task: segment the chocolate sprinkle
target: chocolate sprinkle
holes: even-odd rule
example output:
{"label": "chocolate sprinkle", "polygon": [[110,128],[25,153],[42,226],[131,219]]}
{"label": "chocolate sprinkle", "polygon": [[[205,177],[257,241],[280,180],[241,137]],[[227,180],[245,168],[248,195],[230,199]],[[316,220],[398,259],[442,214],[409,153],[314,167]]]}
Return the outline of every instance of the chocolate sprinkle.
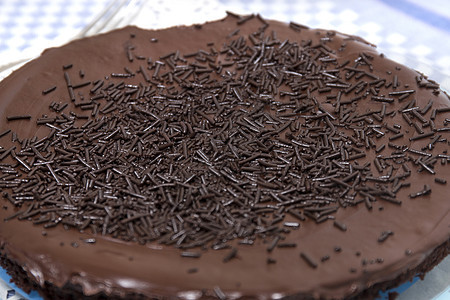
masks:
{"label": "chocolate sprinkle", "polygon": [[413,193],[409,195],[410,198],[414,198],[430,194],[431,192],[431,187],[428,185],[424,185],[423,190],[419,191],[420,192]]}
{"label": "chocolate sprinkle", "polygon": [[0,133],[0,138],[6,135],[12,131],[9,129],[6,130],[4,130],[4,131]]}
{"label": "chocolate sprinkle", "polygon": [[309,256],[303,252],[301,252],[300,255],[310,267],[315,269],[316,268],[318,267],[318,264]]}
{"label": "chocolate sprinkle", "polygon": [[236,249],[238,248],[232,248],[228,254],[224,257],[223,262],[226,263],[235,258],[236,258],[238,250]]}
{"label": "chocolate sprinkle", "polygon": [[437,177],[433,180],[437,183],[441,184],[445,184],[448,182],[444,179],[440,178],[438,178]]}
{"label": "chocolate sprinkle", "polygon": [[333,224],[335,224],[333,225],[342,231],[345,231],[343,232],[347,231],[347,226],[344,224],[340,222],[335,220]]}
{"label": "chocolate sprinkle", "polygon": [[393,235],[393,232],[388,230],[389,231],[383,231],[378,239],[378,242],[381,243],[385,241],[389,236]]}
{"label": "chocolate sprinkle", "polygon": [[183,257],[194,258],[199,258],[201,257],[201,253],[197,252],[191,252],[185,251],[181,253],[182,258]]}
{"label": "chocolate sprinkle", "polygon": [[46,89],[42,91],[42,94],[45,95],[52,92],[52,91],[56,90],[57,86],[53,86],[51,87]]}
{"label": "chocolate sprinkle", "polygon": [[416,136],[409,138],[410,141],[413,141],[426,138],[430,137],[434,135],[434,132],[428,132],[430,133],[426,133],[420,134]]}
{"label": "chocolate sprinkle", "polygon": [[13,116],[7,116],[7,120],[9,121],[24,120],[29,120],[31,119],[31,115],[17,115]]}

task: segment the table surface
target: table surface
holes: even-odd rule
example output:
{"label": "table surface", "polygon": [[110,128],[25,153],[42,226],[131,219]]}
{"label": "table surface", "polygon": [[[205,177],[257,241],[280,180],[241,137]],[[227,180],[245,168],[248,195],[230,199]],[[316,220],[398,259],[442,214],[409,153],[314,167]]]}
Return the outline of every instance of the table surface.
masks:
{"label": "table surface", "polygon": [[[38,56],[45,48],[62,45],[68,41],[99,16],[106,7],[123,5],[126,16],[135,7],[140,7],[139,13],[135,14],[125,22],[148,28],[162,28],[176,25],[200,23],[224,17],[226,10],[242,14],[259,13],[264,17],[288,22],[293,21],[315,28],[333,29],[349,34],[358,35],[377,45],[379,51],[385,54],[390,58],[420,71],[440,83],[446,90],[450,91],[450,2],[446,0],[364,0],[329,1],[323,0],[283,0],[279,1],[265,0],[198,0],[194,1],[178,0],[80,0],[76,1],[56,0],[0,0],[0,68],[9,63]],[[424,282],[420,280],[401,286],[399,300],[413,299],[450,299],[450,257],[448,257],[426,276]],[[27,295],[5,283],[10,280],[5,271],[0,268],[0,300],[35,299],[42,299],[35,293]],[[387,300],[387,292],[379,297]],[[9,73],[4,72],[0,77],[5,76]]]}

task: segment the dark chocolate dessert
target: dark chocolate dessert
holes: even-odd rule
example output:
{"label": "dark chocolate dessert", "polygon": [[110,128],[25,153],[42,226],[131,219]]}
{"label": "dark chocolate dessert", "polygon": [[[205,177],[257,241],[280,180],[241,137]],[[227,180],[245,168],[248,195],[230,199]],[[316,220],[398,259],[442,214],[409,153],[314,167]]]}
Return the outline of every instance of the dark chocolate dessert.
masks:
{"label": "dark chocolate dessert", "polygon": [[437,83],[422,74],[387,59],[363,39],[328,30],[310,29],[300,24],[264,20],[258,15],[238,16],[230,13],[225,19],[200,25],[153,30],[128,27],[93,37],[77,40],[59,48],[50,49],[0,82],[0,223],[0,262],[24,290],[36,289],[46,299],[151,299],[155,298],[206,299],[320,299],[369,298],[431,269],[450,252],[450,204],[448,200],[450,100]]}

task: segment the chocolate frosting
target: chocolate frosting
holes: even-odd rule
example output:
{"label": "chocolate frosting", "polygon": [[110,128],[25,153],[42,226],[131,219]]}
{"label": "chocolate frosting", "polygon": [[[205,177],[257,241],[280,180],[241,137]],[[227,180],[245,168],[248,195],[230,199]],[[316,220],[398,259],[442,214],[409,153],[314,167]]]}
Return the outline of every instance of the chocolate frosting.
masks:
{"label": "chocolate frosting", "polygon": [[[3,255],[22,266],[32,280],[43,286],[46,281],[62,288],[68,282],[81,286],[85,296],[103,292],[107,295],[124,295],[133,292],[148,296],[175,296],[185,299],[197,299],[219,287],[230,298],[248,297],[266,299],[295,295],[329,298],[342,298],[355,295],[377,283],[392,280],[423,262],[431,252],[450,239],[450,203],[447,198],[448,186],[436,183],[432,174],[413,170],[408,180],[412,186],[403,188],[396,194],[396,199],[402,201],[401,206],[382,201],[373,202],[373,210],[368,210],[363,204],[339,209],[334,218],[348,227],[346,231],[340,230],[329,221],[318,224],[310,220],[301,223],[301,228],[288,234],[285,242],[297,242],[297,248],[277,249],[269,254],[265,243],[258,239],[253,246],[237,245],[238,257],[224,264],[223,259],[227,250],[202,250],[201,259],[181,257],[179,249],[155,243],[143,245],[133,242],[127,242],[98,234],[94,236],[97,243],[91,244],[82,241],[94,237],[89,231],[81,232],[59,226],[47,229],[44,237],[42,226],[15,219],[3,221],[17,210],[7,200],[0,200],[0,250]],[[177,27],[160,30],[145,30],[135,27],[128,27],[97,36],[74,41],[60,48],[48,49],[38,58],[28,63],[0,83],[0,131],[10,128],[21,138],[45,135],[48,131],[35,125],[36,118],[46,114],[51,101],[70,101],[62,69],[62,65],[73,64],[70,72],[85,71],[85,80],[96,81],[128,65],[138,69],[139,61],[129,62],[126,53],[128,45],[133,44],[136,53],[156,59],[172,51],[191,53],[212,43],[218,48],[232,37],[226,37],[236,29],[244,36],[256,31],[262,24],[258,18],[253,18],[238,27],[234,16],[199,26]],[[356,60],[362,52],[372,55],[373,75],[383,78],[391,78],[396,75],[401,86],[415,89],[416,106],[423,107],[432,99],[436,108],[450,107],[450,101],[443,92],[433,93],[431,89],[420,88],[416,82],[417,72],[379,55],[374,47],[361,39],[335,32],[326,46],[337,50],[345,43],[345,50],[329,54],[340,62]],[[312,40],[314,44],[329,36],[330,31],[301,28],[300,32],[281,22],[269,21],[266,32],[276,31],[279,40],[300,41]],[[415,133],[398,112],[391,122],[401,125],[405,135],[395,142],[420,150],[428,141],[408,141]],[[438,162],[434,169],[438,177],[450,180],[450,168]],[[358,111],[381,107],[381,103],[367,99],[358,104]],[[425,183],[433,189],[430,194],[412,199],[408,195],[421,189]],[[32,115],[32,120],[7,121],[7,115]],[[306,253],[319,264],[313,269],[300,256],[301,252]],[[436,143],[433,153],[444,153],[448,148],[447,142]],[[1,147],[7,149],[12,145],[10,134],[0,138]],[[381,233],[388,230],[395,233],[382,243],[378,241]],[[439,113],[434,122],[440,127],[449,113]],[[373,162],[375,151],[369,151],[363,161]],[[57,89],[47,95],[42,95],[42,90],[55,85]],[[399,109],[395,104],[387,104],[389,111]],[[325,99],[318,94],[316,99],[326,106]],[[275,259],[275,264],[266,264],[268,257]],[[362,264],[363,259],[379,262]],[[330,258],[323,262],[319,260],[327,254]],[[387,144],[389,140],[387,136],[380,140]],[[199,269],[194,273],[187,273],[192,268]],[[441,134],[446,138],[447,131]]]}

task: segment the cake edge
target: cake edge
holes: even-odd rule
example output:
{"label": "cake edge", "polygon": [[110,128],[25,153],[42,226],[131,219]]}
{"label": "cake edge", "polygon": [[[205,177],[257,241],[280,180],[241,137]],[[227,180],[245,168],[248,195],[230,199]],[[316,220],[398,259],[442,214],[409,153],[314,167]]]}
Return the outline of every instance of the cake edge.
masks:
{"label": "cake edge", "polygon": [[[80,285],[67,282],[63,287],[59,288],[46,280],[43,287],[30,276],[17,262],[10,259],[6,254],[2,253],[3,247],[0,247],[0,266],[4,268],[11,277],[11,281],[24,291],[28,293],[35,289],[44,299],[78,299],[101,300],[105,299],[120,300],[125,298],[132,300],[155,299],[166,299],[166,297],[161,295],[154,295],[150,296],[136,293],[131,291],[126,291],[125,294],[114,292],[108,295],[103,292],[90,296],[85,296]],[[440,263],[446,256],[450,254],[450,238],[437,247],[418,265],[414,269],[409,269],[392,280],[379,282],[355,295],[345,299],[353,300],[374,299],[378,296],[379,292],[394,288],[408,281],[411,281],[415,276],[419,276],[422,281],[427,273]],[[282,298],[286,300],[304,300],[315,299],[314,296],[307,294],[293,294]],[[214,296],[214,291],[202,291],[202,295],[200,299],[217,299]],[[251,296],[244,295],[240,299],[251,299]]]}

